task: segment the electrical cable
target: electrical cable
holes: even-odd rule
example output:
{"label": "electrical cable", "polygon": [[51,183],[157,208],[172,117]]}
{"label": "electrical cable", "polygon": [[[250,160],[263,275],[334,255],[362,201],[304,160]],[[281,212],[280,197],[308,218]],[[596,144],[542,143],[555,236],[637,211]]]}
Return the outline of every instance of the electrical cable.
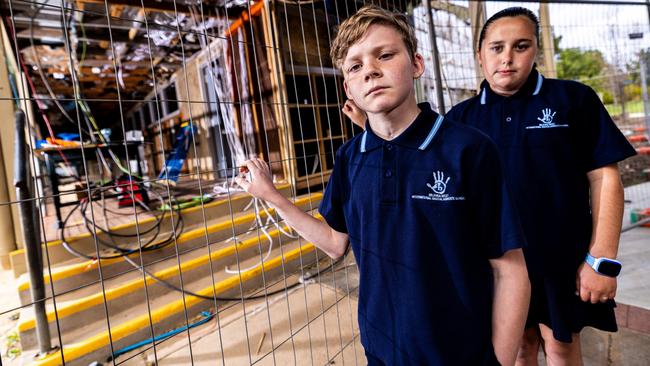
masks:
{"label": "electrical cable", "polygon": [[[113,243],[109,243],[99,238],[93,228],[89,226],[89,221],[83,214],[87,229],[103,245],[120,253],[113,255],[100,256],[99,258],[82,253],[71,246],[65,238],[65,228],[70,218],[75,211],[79,209],[85,211],[91,199],[85,197],[68,213],[64,219],[60,235],[61,242],[66,250],[73,255],[80,258],[93,261],[111,259],[122,258],[135,268],[164,286],[187,295],[207,300],[228,301],[252,300],[264,298],[288,290],[325,272],[330,270],[335,265],[345,258],[345,254],[325,270],[309,276],[302,278],[296,283],[290,286],[262,295],[235,297],[214,297],[201,295],[181,288],[165,280],[158,277],[129,258],[129,255],[140,251],[138,248],[132,249],[121,247]],[[141,247],[142,252],[152,251],[163,248],[173,242],[174,233],[178,232],[179,226],[182,233],[184,223],[180,210],[173,210],[178,216],[178,220],[176,226],[167,239],[150,246],[150,243],[156,238],[159,233],[162,219],[158,220],[152,227],[141,233],[147,233],[156,229],[153,239],[151,239]],[[269,252],[261,262],[249,268],[234,272],[239,273],[259,267],[270,255],[273,241],[270,235],[263,227],[259,213],[256,207],[256,224],[262,226],[263,231],[270,242],[269,248]],[[93,223],[95,227],[112,238],[113,236],[126,237],[130,237],[135,236],[130,234],[118,234],[104,229]],[[114,187],[101,187],[91,191],[91,197],[97,198],[97,195]],[[272,218],[268,211],[265,209],[268,218]],[[272,220],[276,226],[280,226],[273,218]],[[154,190],[147,189],[148,193]]]}
{"label": "electrical cable", "polygon": [[[88,230],[101,244],[119,252],[119,254],[96,257],[87,255],[78,251],[72,247],[66,239],[65,234],[65,228],[70,218],[75,211],[79,209],[85,211],[87,207],[88,203],[92,199],[98,199],[97,194],[102,192],[107,189],[112,189],[112,187],[102,187],[91,192],[91,199],[85,198],[80,201],[66,216],[63,221],[62,229],[60,231],[60,238],[65,249],[73,255],[80,258],[94,261],[100,259],[113,259],[127,256],[139,251],[138,247],[134,249],[124,248],[101,239],[89,224],[93,220],[88,220],[85,214],[82,214],[85,225]],[[155,224],[143,233],[147,233],[156,230],[154,234],[142,247],[143,252],[160,249],[174,242],[174,237],[180,234],[184,228],[184,221],[180,211],[175,211],[178,218],[174,228],[170,232],[168,237],[154,244],[152,244],[159,235],[162,222],[166,214],[166,212],[158,216]],[[134,237],[138,234],[122,234],[114,233],[98,226],[95,222],[91,223],[99,230],[111,237],[115,236],[120,237]],[[148,193],[153,191],[147,189]]]}
{"label": "electrical cable", "polygon": [[111,357],[109,357],[107,361],[110,362],[116,358],[124,354],[143,346],[148,344],[166,339],[192,328],[206,323],[212,319],[216,314],[204,311],[200,313],[203,317],[203,319],[199,320],[192,324],[186,325],[151,338],[141,341],[123,348],[113,353]]}

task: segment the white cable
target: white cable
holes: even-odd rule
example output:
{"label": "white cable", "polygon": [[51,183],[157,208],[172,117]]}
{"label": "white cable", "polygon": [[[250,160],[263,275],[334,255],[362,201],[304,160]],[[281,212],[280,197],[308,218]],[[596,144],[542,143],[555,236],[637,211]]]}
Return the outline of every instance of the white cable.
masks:
{"label": "white cable", "polygon": [[289,231],[290,232],[284,231],[284,230],[279,223],[268,211],[269,207],[267,203],[261,199],[260,203],[263,209],[267,216],[267,224],[270,220],[274,224],[281,233],[291,238],[296,239],[300,236],[299,235],[291,233],[291,231],[295,231],[289,226],[288,225]]}
{"label": "white cable", "polygon": [[247,268],[236,270],[231,270],[227,265],[225,268],[225,272],[231,274],[240,274],[247,271],[254,269],[263,265],[263,264],[271,255],[272,250],[273,246],[273,239],[267,231],[262,223],[259,213],[258,199],[254,198],[256,218],[256,222],[259,224],[259,228],[269,241],[269,247],[267,253],[263,259],[258,263],[254,265]]}

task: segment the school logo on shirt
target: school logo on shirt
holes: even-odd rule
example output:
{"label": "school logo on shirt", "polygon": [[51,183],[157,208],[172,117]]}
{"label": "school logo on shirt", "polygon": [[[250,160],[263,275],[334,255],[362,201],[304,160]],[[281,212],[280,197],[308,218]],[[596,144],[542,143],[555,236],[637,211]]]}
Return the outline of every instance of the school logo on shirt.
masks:
{"label": "school logo on shirt", "polygon": [[546,108],[541,111],[541,116],[536,118],[541,122],[537,125],[527,126],[526,129],[532,129],[551,128],[568,127],[568,124],[555,124],[554,119],[556,113],[549,108]]}
{"label": "school logo on shirt", "polygon": [[432,191],[425,195],[412,195],[412,199],[417,199],[435,201],[452,201],[465,200],[465,197],[461,196],[453,196],[445,193],[449,185],[451,178],[447,176],[445,178],[445,173],[441,171],[434,171],[433,176],[434,180],[433,183],[427,181],[426,186]]}

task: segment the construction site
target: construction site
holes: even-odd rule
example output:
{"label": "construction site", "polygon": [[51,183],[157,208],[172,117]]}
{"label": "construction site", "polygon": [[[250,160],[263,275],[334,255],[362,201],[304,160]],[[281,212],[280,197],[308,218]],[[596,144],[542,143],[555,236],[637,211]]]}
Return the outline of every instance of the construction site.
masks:
{"label": "construction site", "polygon": [[[269,162],[276,188],[305,212],[321,220],[318,209],[339,148],[362,131],[341,112],[345,97],[342,73],[334,67],[328,52],[338,24],[369,2],[407,15],[415,28],[427,71],[415,84],[418,101],[428,101],[442,115],[460,101],[475,95],[483,77],[475,59],[477,34],[487,17],[513,3],[494,1],[410,1],[166,0],[0,0],[2,14],[0,60],[0,231],[0,365],[114,365],[366,365],[357,319],[359,276],[352,251],[335,261],[297,234],[266,202],[253,198],[233,183],[243,161],[256,157]],[[542,39],[536,67],[548,78],[572,78],[592,86],[638,154],[619,163],[626,199],[619,258],[625,265],[617,286],[617,334],[586,329],[582,342],[586,365],[647,365],[650,361],[650,166],[650,109],[645,72],[650,53],[650,6],[644,2],[590,1],[523,2],[540,17]],[[600,56],[596,73],[568,74],[568,51]]]}

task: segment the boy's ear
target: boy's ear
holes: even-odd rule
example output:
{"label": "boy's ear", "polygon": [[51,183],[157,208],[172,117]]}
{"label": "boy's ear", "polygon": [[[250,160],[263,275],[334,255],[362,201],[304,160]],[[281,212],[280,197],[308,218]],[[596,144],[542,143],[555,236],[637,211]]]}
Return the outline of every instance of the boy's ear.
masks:
{"label": "boy's ear", "polygon": [[420,54],[416,52],[414,55],[413,59],[413,63],[414,71],[413,78],[416,79],[420,78],[424,72],[425,69],[423,56]]}
{"label": "boy's ear", "polygon": [[343,84],[345,93],[348,99],[353,99],[351,93],[350,95],[349,90],[347,80],[344,79],[344,80]]}

